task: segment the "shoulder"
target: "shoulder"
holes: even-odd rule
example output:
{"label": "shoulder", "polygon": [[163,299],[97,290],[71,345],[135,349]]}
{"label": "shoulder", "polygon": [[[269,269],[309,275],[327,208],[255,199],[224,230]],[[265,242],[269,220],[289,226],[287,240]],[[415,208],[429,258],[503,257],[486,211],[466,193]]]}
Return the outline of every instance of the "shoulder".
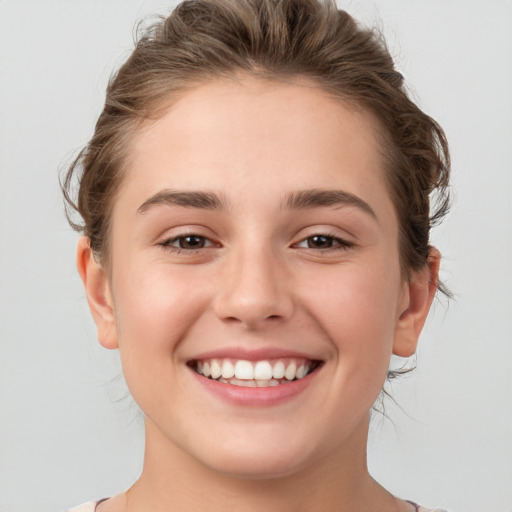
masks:
{"label": "shoulder", "polygon": [[64,511],[65,512],[94,512],[99,501],[91,501]]}
{"label": "shoulder", "polygon": [[[93,502],[88,502],[73,508],[69,509],[63,512],[94,512],[97,504],[100,502],[98,501],[91,501]],[[443,509],[428,509],[421,506],[417,506],[417,512],[448,512]],[[104,500],[99,500],[102,501]]]}

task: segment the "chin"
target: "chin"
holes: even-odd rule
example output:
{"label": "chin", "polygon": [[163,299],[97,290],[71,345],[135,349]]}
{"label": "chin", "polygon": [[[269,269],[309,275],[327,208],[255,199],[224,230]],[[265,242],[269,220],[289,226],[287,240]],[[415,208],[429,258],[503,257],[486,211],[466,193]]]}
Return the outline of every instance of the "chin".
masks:
{"label": "chin", "polygon": [[250,459],[243,457],[233,457],[233,458],[221,461],[214,465],[210,466],[214,471],[236,479],[245,480],[269,480],[287,477],[300,471],[302,467],[307,466],[307,463],[286,459],[287,460],[270,460],[261,458],[258,460]]}
{"label": "chin", "polygon": [[219,445],[217,450],[210,450],[207,457],[198,458],[203,464],[216,472],[239,479],[254,480],[260,480],[280,478],[286,477],[298,472],[303,468],[311,464],[311,454],[306,444],[299,446],[290,439],[275,438],[266,442],[260,439],[256,442],[229,442],[223,445]]}

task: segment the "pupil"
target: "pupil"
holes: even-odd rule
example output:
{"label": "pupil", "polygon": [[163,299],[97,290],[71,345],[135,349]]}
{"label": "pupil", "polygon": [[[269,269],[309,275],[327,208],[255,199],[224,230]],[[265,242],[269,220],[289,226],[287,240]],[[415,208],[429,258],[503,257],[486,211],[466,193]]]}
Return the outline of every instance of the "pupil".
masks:
{"label": "pupil", "polygon": [[325,236],[319,235],[315,235],[317,236],[310,237],[308,245],[311,248],[327,248],[332,247],[332,238]]}
{"label": "pupil", "polygon": [[190,236],[187,236],[181,239],[180,242],[180,247],[183,248],[200,248],[204,246],[204,241],[203,237],[202,237],[194,235]]}

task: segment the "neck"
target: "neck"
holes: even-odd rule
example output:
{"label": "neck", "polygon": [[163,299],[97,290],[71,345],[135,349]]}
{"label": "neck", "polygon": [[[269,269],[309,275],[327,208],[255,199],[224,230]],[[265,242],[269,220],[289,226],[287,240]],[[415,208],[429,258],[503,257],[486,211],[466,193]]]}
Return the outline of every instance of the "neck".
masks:
{"label": "neck", "polygon": [[242,477],[219,472],[203,464],[170,442],[150,420],[146,419],[146,447],[143,470],[139,479],[127,493],[126,512],[159,512],[181,510],[192,512],[204,511],[206,504],[209,512],[217,512],[233,509],[249,512],[293,510],[297,512],[335,510],[340,512],[372,510],[397,510],[394,498],[375,482],[368,473],[366,461],[366,443],[368,431],[368,418],[354,431],[353,438],[349,439],[335,451],[320,459],[314,461],[305,468],[286,475],[267,479]]}

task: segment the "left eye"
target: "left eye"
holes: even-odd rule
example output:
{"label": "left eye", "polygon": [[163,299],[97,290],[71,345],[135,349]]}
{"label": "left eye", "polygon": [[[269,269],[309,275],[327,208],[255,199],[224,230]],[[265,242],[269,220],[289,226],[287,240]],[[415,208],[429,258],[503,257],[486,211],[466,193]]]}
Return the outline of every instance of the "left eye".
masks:
{"label": "left eye", "polygon": [[338,247],[341,248],[345,248],[350,246],[350,244],[342,239],[327,235],[316,234],[306,238],[297,244],[297,247],[300,247],[312,249],[329,249]]}
{"label": "left eye", "polygon": [[206,247],[214,245],[208,238],[198,235],[190,234],[192,235],[179,236],[174,238],[167,241],[162,244],[167,247],[180,249],[191,250],[200,249]]}

